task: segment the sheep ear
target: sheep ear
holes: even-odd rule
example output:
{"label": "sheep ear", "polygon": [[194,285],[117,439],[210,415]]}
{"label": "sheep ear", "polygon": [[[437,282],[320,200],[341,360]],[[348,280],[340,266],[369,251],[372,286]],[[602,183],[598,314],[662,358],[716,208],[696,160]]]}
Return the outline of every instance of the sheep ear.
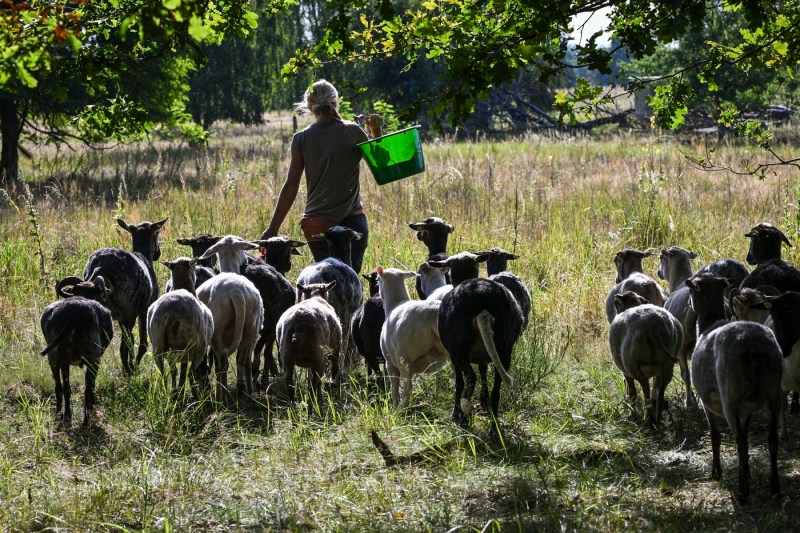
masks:
{"label": "sheep ear", "polygon": [[167,221],[168,221],[169,217],[166,217],[166,218],[160,221],[153,223],[152,222],[152,227],[154,227],[156,231],[160,230]]}
{"label": "sheep ear", "polygon": [[482,252],[477,254],[474,260],[475,263],[480,263],[484,262],[488,260],[490,256],[490,254],[486,252]]}
{"label": "sheep ear", "polygon": [[519,255],[511,253],[507,253],[506,255],[506,259],[511,260],[515,260],[519,258]]}
{"label": "sheep ear", "polygon": [[449,268],[446,262],[443,261],[429,260],[427,262],[428,265],[433,267],[442,269],[447,268]]}
{"label": "sheep ear", "polygon": [[236,244],[236,248],[242,250],[250,250],[259,248],[259,244],[253,242],[245,241],[241,241],[237,243]]}
{"label": "sheep ear", "polygon": [[160,263],[162,264],[171,270],[174,268],[175,264],[176,263],[168,261],[164,261]]}
{"label": "sheep ear", "polygon": [[293,247],[290,250],[290,255],[295,255],[302,256],[303,254],[297,248]]}
{"label": "sheep ear", "polygon": [[781,232],[780,234],[781,236],[781,241],[785,243],[789,246],[791,247],[793,246],[786,236]]}
{"label": "sheep ear", "polygon": [[128,233],[133,233],[134,229],[136,229],[129,225],[121,218],[117,218],[116,220],[119,226],[126,231],[130,232]]}
{"label": "sheep ear", "polygon": [[363,234],[355,231],[353,229],[352,233],[353,239],[356,240],[360,240],[363,236]]}
{"label": "sheep ear", "polygon": [[221,247],[222,247],[219,242],[217,242],[208,248],[199,258],[200,259],[207,259],[211,257],[216,254]]}
{"label": "sheep ear", "polygon": [[775,287],[771,285],[761,285],[756,288],[757,290],[766,296],[779,296],[781,293],[781,291]]}
{"label": "sheep ear", "polygon": [[295,240],[291,240],[290,239],[289,244],[292,248],[298,248],[307,245],[307,243],[303,241]]}
{"label": "sheep ear", "polygon": [[694,252],[690,251],[689,250],[689,254],[688,254],[690,259],[694,259],[698,257],[698,254]]}
{"label": "sheep ear", "polygon": [[336,287],[337,283],[335,280],[334,280],[326,284],[324,288],[325,292],[329,292],[331,290]]}
{"label": "sheep ear", "polygon": [[451,224],[446,224],[447,230],[448,228],[448,233],[450,233],[454,232],[454,226],[450,225]]}
{"label": "sheep ear", "polygon": [[304,294],[308,294],[309,292],[308,288],[304,285],[299,283],[297,283],[297,289]]}
{"label": "sheep ear", "polygon": [[686,286],[687,286],[694,292],[699,292],[699,287],[695,281],[691,279],[687,279],[685,282]]}
{"label": "sheep ear", "polygon": [[190,239],[186,238],[177,238],[176,241],[178,244],[185,245],[190,245],[192,244]]}
{"label": "sheep ear", "polygon": [[417,222],[415,223],[408,223],[409,228],[410,228],[416,231],[423,231],[427,229],[427,225],[423,222]]}
{"label": "sheep ear", "polygon": [[190,259],[190,267],[193,268],[195,267],[197,262],[198,258],[194,257]]}
{"label": "sheep ear", "polygon": [[379,264],[376,269],[376,273],[378,276],[379,277],[383,277],[384,273],[384,271],[383,269]]}

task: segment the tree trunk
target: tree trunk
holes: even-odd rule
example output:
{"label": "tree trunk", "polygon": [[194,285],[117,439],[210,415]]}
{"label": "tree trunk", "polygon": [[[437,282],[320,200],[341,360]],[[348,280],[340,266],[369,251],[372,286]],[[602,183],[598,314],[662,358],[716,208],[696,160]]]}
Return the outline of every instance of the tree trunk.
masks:
{"label": "tree trunk", "polygon": [[2,139],[2,151],[0,155],[0,186],[15,185],[18,179],[18,172],[19,150],[18,146],[21,129],[16,102],[9,95],[0,96],[0,136]]}

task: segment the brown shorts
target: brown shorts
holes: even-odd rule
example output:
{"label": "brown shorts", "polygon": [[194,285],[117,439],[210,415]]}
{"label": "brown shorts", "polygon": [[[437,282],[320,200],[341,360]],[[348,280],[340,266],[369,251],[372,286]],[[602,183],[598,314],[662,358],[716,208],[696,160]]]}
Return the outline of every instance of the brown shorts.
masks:
{"label": "brown shorts", "polygon": [[[339,221],[316,215],[304,215],[300,222],[300,226],[306,240],[311,242],[321,240],[314,237],[339,224]],[[348,216],[353,215],[364,213],[363,209],[357,209],[348,214]]]}

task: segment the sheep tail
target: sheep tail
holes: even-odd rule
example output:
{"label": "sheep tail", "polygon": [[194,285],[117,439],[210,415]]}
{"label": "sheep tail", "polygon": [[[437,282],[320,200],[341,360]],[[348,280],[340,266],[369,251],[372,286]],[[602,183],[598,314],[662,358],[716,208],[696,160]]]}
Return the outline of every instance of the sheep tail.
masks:
{"label": "sheep tail", "polygon": [[69,335],[70,331],[66,330],[67,331],[62,332],[59,336],[46,346],[40,353],[41,356],[45,356],[56,347]]}
{"label": "sheep tail", "polygon": [[494,334],[492,327],[494,320],[492,316],[487,310],[483,310],[475,318],[476,325],[479,331],[484,344],[496,370],[500,375],[504,383],[509,387],[513,385],[513,378],[508,374],[501,361],[494,342]]}

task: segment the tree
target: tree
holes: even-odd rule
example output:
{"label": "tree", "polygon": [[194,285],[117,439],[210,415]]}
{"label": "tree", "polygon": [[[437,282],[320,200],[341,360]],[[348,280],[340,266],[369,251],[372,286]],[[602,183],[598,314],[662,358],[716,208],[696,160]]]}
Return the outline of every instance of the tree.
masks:
{"label": "tree", "polygon": [[0,132],[2,136],[2,156],[0,160],[0,183],[17,181],[20,143],[23,138],[56,142],[75,140],[89,143],[107,139],[126,139],[147,134],[155,124],[184,128],[187,133],[198,135],[199,131],[190,127],[185,107],[188,89],[187,76],[203,59],[199,44],[221,41],[226,34],[245,35],[256,26],[256,18],[245,3],[231,0],[156,0],[67,0],[60,2],[1,0],[0,7]]}
{"label": "tree", "polygon": [[[658,87],[651,104],[663,125],[679,126],[691,95],[688,80],[695,80],[713,90],[720,85],[716,81],[729,66],[740,73],[738,87],[752,69],[762,67],[794,77],[800,57],[800,0],[778,2],[719,0],[673,0],[665,3],[623,0],[546,0],[534,3],[528,0],[422,0],[409,9],[397,10],[389,0],[330,0],[329,5],[335,15],[326,22],[322,36],[310,46],[300,50],[284,69],[288,74],[332,60],[348,62],[402,56],[410,67],[425,57],[446,65],[438,84],[419,97],[418,103],[432,102],[427,108],[440,126],[445,121],[459,125],[471,114],[477,101],[487,96],[492,87],[513,81],[521,68],[533,66],[543,83],[566,71],[582,66],[609,74],[612,56],[619,47],[625,47],[632,58],[642,59],[687,32],[702,33],[707,15],[720,10],[741,13],[745,29],[737,43],[707,43],[700,57],[671,77],[668,84]],[[606,49],[598,43],[599,31],[586,42],[574,47],[576,63],[566,61],[573,16],[608,8],[607,30],[620,46]],[[573,94],[558,94],[555,105],[563,119],[575,120],[577,106],[596,104],[603,96],[602,89],[580,81]],[[720,120],[763,145],[769,136],[752,123],[739,120],[738,109],[729,106],[719,114]],[[272,0],[274,9],[285,9],[293,0]],[[620,73],[619,84],[628,84],[624,71]],[[634,80],[631,89],[641,88],[642,80]]]}

